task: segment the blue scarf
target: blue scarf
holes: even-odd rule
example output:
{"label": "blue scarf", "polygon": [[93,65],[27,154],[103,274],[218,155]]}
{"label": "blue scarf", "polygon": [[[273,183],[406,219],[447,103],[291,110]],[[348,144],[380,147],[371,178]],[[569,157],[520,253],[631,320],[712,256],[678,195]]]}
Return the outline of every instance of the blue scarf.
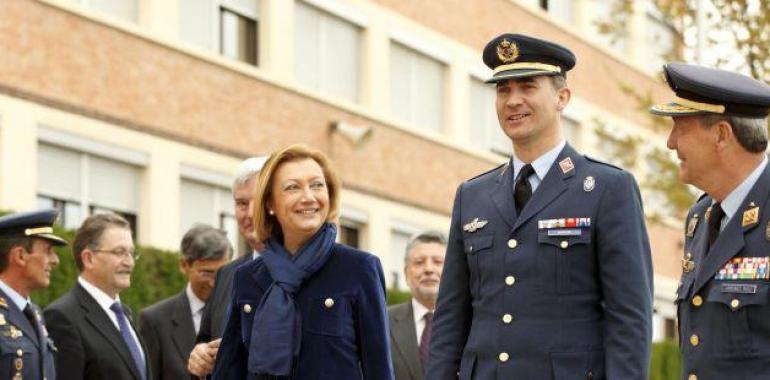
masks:
{"label": "blue scarf", "polygon": [[256,310],[252,326],[248,358],[248,369],[250,373],[279,376],[290,376],[294,358],[298,356],[301,343],[301,316],[295,301],[295,296],[305,280],[311,276],[327,262],[331,254],[337,231],[335,224],[325,223],[315,235],[298,251],[292,256],[277,238],[273,237],[268,239],[265,249],[261,253],[261,257],[273,280]]}

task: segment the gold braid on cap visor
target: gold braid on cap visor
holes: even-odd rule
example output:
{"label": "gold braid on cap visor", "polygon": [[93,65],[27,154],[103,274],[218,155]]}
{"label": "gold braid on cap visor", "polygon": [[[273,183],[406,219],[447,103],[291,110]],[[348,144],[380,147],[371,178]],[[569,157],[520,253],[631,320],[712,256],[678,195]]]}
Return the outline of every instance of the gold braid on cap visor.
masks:
{"label": "gold braid on cap visor", "polygon": [[516,63],[508,64],[496,67],[493,71],[494,75],[504,71],[520,69],[530,69],[546,71],[556,73],[561,73],[561,67],[553,65],[546,64],[533,62],[520,62]]}
{"label": "gold braid on cap visor", "polygon": [[673,102],[683,106],[691,108],[696,110],[709,112],[713,113],[722,114],[725,112],[725,106],[699,102],[694,101],[685,99],[676,96]]}
{"label": "gold braid on cap visor", "polygon": [[42,234],[48,234],[53,233],[53,228],[51,227],[41,227],[37,228],[31,228],[25,229],[25,236],[32,236]]}

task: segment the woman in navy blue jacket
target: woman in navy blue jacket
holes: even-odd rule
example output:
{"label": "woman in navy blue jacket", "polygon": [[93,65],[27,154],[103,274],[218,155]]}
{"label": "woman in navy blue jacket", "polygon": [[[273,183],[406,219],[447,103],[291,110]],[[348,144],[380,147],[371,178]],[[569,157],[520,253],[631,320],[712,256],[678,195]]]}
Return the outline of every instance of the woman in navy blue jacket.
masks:
{"label": "woman in navy blue jacket", "polygon": [[292,145],[270,156],[261,173],[255,200],[254,220],[257,236],[266,246],[260,257],[239,267],[234,275],[232,297],[228,319],[213,374],[215,380],[256,379],[311,379],[316,380],[393,379],[385,301],[384,275],[378,258],[368,253],[335,243],[340,184],[324,154],[301,145]]}

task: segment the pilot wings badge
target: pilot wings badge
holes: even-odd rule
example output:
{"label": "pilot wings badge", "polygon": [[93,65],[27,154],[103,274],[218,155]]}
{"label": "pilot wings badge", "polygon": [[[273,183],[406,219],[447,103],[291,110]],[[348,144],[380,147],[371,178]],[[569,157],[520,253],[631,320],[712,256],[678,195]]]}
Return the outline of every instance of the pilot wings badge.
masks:
{"label": "pilot wings badge", "polygon": [[489,221],[483,220],[479,220],[478,218],[474,218],[474,220],[469,223],[464,225],[463,228],[464,231],[471,233],[483,228],[488,222]]}

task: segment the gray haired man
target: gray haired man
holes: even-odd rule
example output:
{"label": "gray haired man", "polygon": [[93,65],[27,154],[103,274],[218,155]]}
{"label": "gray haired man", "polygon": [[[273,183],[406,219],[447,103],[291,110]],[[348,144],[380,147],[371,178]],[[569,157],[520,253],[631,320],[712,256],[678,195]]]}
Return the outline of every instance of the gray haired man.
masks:
{"label": "gray haired man", "polygon": [[181,255],[179,261],[180,271],[188,278],[188,283],[184,290],[179,294],[161,301],[143,310],[141,314],[139,331],[146,343],[148,360],[155,380],[183,379],[189,377],[186,364],[195,342],[196,335],[199,329],[204,307],[213,289],[217,271],[231,259],[232,248],[224,232],[207,225],[198,224],[192,227],[184,236],[181,243]]}

